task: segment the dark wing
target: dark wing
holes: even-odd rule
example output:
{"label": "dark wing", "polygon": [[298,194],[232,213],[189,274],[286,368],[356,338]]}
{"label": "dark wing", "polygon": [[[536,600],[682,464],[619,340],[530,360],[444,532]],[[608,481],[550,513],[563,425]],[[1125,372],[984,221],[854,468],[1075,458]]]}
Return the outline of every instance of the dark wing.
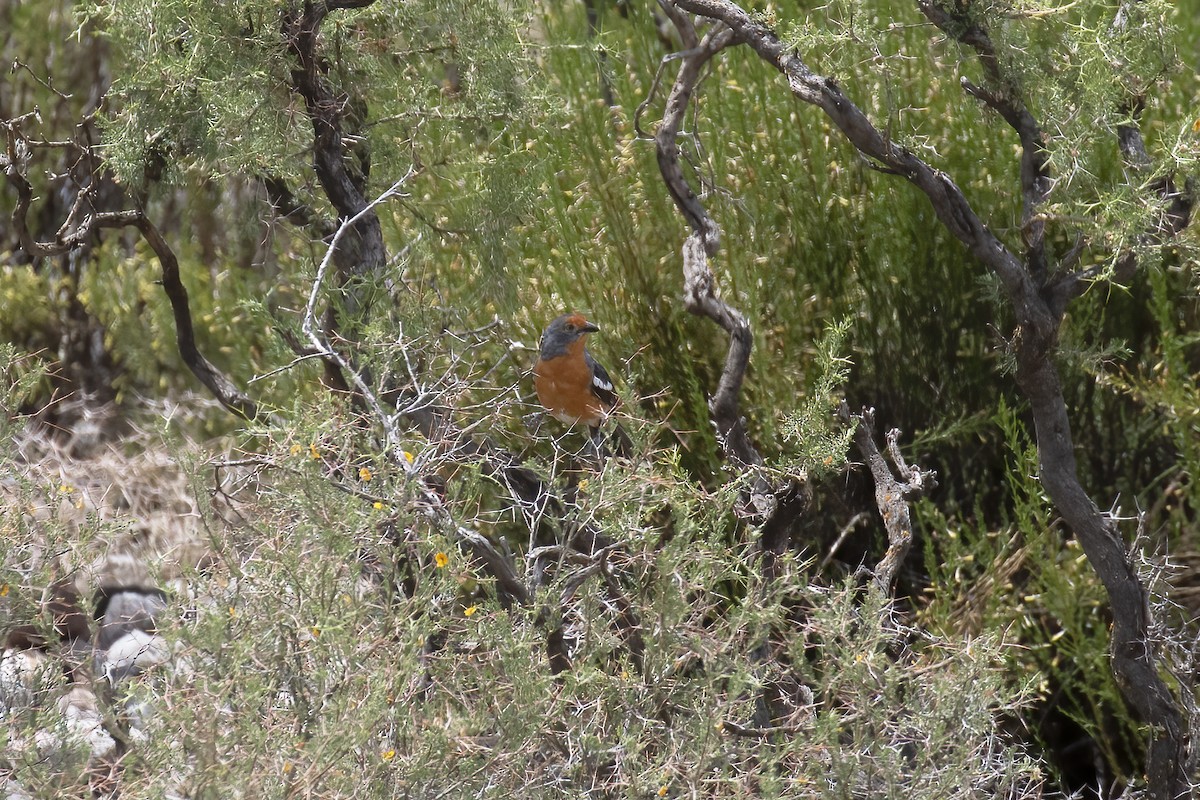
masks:
{"label": "dark wing", "polygon": [[606,408],[612,408],[618,403],[618,397],[614,390],[614,386],[610,377],[604,367],[600,364],[585,349],[584,356],[592,375],[592,391]]}

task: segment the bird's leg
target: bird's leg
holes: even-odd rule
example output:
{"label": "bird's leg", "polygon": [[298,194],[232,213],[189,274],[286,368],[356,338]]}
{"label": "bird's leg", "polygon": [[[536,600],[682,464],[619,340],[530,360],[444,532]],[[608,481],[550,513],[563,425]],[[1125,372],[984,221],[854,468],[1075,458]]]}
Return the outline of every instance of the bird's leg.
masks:
{"label": "bird's leg", "polygon": [[588,445],[585,449],[588,453],[590,460],[595,464],[598,471],[603,469],[607,458],[607,451],[605,445],[604,436],[599,426],[589,428]]}

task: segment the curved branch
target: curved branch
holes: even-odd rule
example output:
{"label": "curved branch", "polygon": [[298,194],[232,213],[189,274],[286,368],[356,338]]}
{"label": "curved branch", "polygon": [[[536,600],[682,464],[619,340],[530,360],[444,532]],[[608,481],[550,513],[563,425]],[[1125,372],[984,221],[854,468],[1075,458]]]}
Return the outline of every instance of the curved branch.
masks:
{"label": "curved branch", "polygon": [[[176,331],[176,339],[181,358],[195,376],[226,409],[247,420],[255,420],[262,413],[258,405],[202,354],[197,346],[187,293],[181,279],[178,261],[173,251],[150,220],[139,210],[89,213],[90,189],[81,191],[67,221],[58,230],[53,242],[38,242],[28,227],[28,215],[32,202],[32,187],[26,176],[29,151],[28,141],[20,131],[19,118],[2,123],[7,133],[7,153],[0,162],[8,181],[17,190],[18,200],[12,215],[13,225],[23,250],[32,257],[47,257],[64,253],[82,246],[100,229],[134,227],[141,233],[160,263],[162,284],[172,308]],[[74,143],[61,143],[65,146],[79,147]]]}
{"label": "curved branch", "polygon": [[895,143],[871,123],[862,110],[846,97],[833,79],[819,76],[811,71],[794,50],[781,41],[773,30],[758,22],[739,6],[726,0],[676,0],[677,5],[687,11],[724,23],[735,35],[785,76],[792,92],[798,99],[820,108],[858,150],[906,179],[925,194],[939,220],[974,255],[997,275],[1012,301],[1020,323],[1052,336],[1058,324],[1040,300],[1036,288],[1020,261],[980,218],[954,181],[944,173],[930,166],[908,149]]}
{"label": "curved branch", "polygon": [[[753,340],[749,323],[743,314],[720,298],[708,260],[719,248],[720,230],[688,183],[681,166],[678,138],[691,97],[708,61],[733,41],[732,31],[721,26],[710,31],[690,50],[682,54],[680,68],[666,102],[664,115],[655,137],[658,164],[665,183],[677,206],[693,230],[682,247],[685,306],[689,312],[708,317],[725,330],[731,339],[725,363],[716,391],[709,401],[709,409],[725,451],[743,464],[753,465],[762,464],[762,458],[750,441],[740,411],[740,393],[749,361]],[[665,3],[685,42],[696,42],[697,35],[689,20]]]}
{"label": "curved branch", "polygon": [[1089,561],[1106,589],[1112,612],[1111,654],[1114,677],[1128,706],[1142,722],[1151,726],[1147,771],[1151,796],[1158,800],[1172,800],[1189,795],[1186,771],[1188,745],[1181,708],[1159,673],[1156,649],[1149,637],[1149,595],[1130,562],[1124,541],[1112,517],[1101,512],[1079,483],[1068,414],[1057,370],[1050,357],[1018,342],[1016,381],[1030,403],[1037,435],[1040,480],[1059,512],[1075,533]]}
{"label": "curved branch", "polygon": [[181,279],[178,261],[173,251],[150,220],[139,212],[134,223],[154,252],[160,263],[163,287],[171,305],[175,323],[177,345],[182,359],[196,377],[226,409],[247,420],[255,420],[263,414],[256,402],[243,392],[199,351],[195,341],[194,329],[186,290]]}
{"label": "curved branch", "polygon": [[760,465],[763,459],[748,437],[744,418],[740,415],[740,392],[749,363],[753,340],[749,323],[741,312],[722,300],[716,292],[714,277],[708,265],[706,250],[701,233],[695,233],[686,239],[683,248],[684,298],[686,308],[692,313],[705,316],[717,323],[729,334],[730,341],[723,370],[716,391],[709,401],[709,409],[725,450],[744,465]]}
{"label": "curved branch", "polygon": [[[720,229],[710,216],[684,176],[680,161],[679,132],[683,124],[691,97],[701,77],[703,68],[712,57],[732,42],[732,34],[727,28],[717,32],[709,32],[700,43],[682,55],[680,68],[667,100],[662,121],[655,136],[657,160],[665,183],[676,204],[702,242],[705,253],[709,256],[715,255],[719,247]],[[695,39],[696,35],[691,23],[685,19],[681,24],[685,26],[681,33],[686,41]]]}

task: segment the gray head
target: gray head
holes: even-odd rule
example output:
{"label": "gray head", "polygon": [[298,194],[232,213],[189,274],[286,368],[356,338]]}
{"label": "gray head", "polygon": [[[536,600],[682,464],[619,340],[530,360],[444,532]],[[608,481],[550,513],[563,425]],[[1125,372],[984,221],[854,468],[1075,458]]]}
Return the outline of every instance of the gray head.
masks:
{"label": "gray head", "polygon": [[567,354],[569,348],[587,334],[600,331],[598,326],[588,321],[582,314],[574,313],[569,313],[560,316],[551,322],[543,333],[540,345],[540,356],[543,361]]}

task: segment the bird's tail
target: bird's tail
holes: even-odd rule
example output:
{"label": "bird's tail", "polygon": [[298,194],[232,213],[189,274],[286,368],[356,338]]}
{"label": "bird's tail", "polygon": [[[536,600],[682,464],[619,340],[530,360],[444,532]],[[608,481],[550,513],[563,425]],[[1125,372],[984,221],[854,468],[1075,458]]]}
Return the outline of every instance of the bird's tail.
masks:
{"label": "bird's tail", "polygon": [[613,425],[612,433],[606,435],[600,426],[590,428],[590,440],[601,463],[611,457],[627,459],[631,458],[633,451],[633,442],[618,422]]}

